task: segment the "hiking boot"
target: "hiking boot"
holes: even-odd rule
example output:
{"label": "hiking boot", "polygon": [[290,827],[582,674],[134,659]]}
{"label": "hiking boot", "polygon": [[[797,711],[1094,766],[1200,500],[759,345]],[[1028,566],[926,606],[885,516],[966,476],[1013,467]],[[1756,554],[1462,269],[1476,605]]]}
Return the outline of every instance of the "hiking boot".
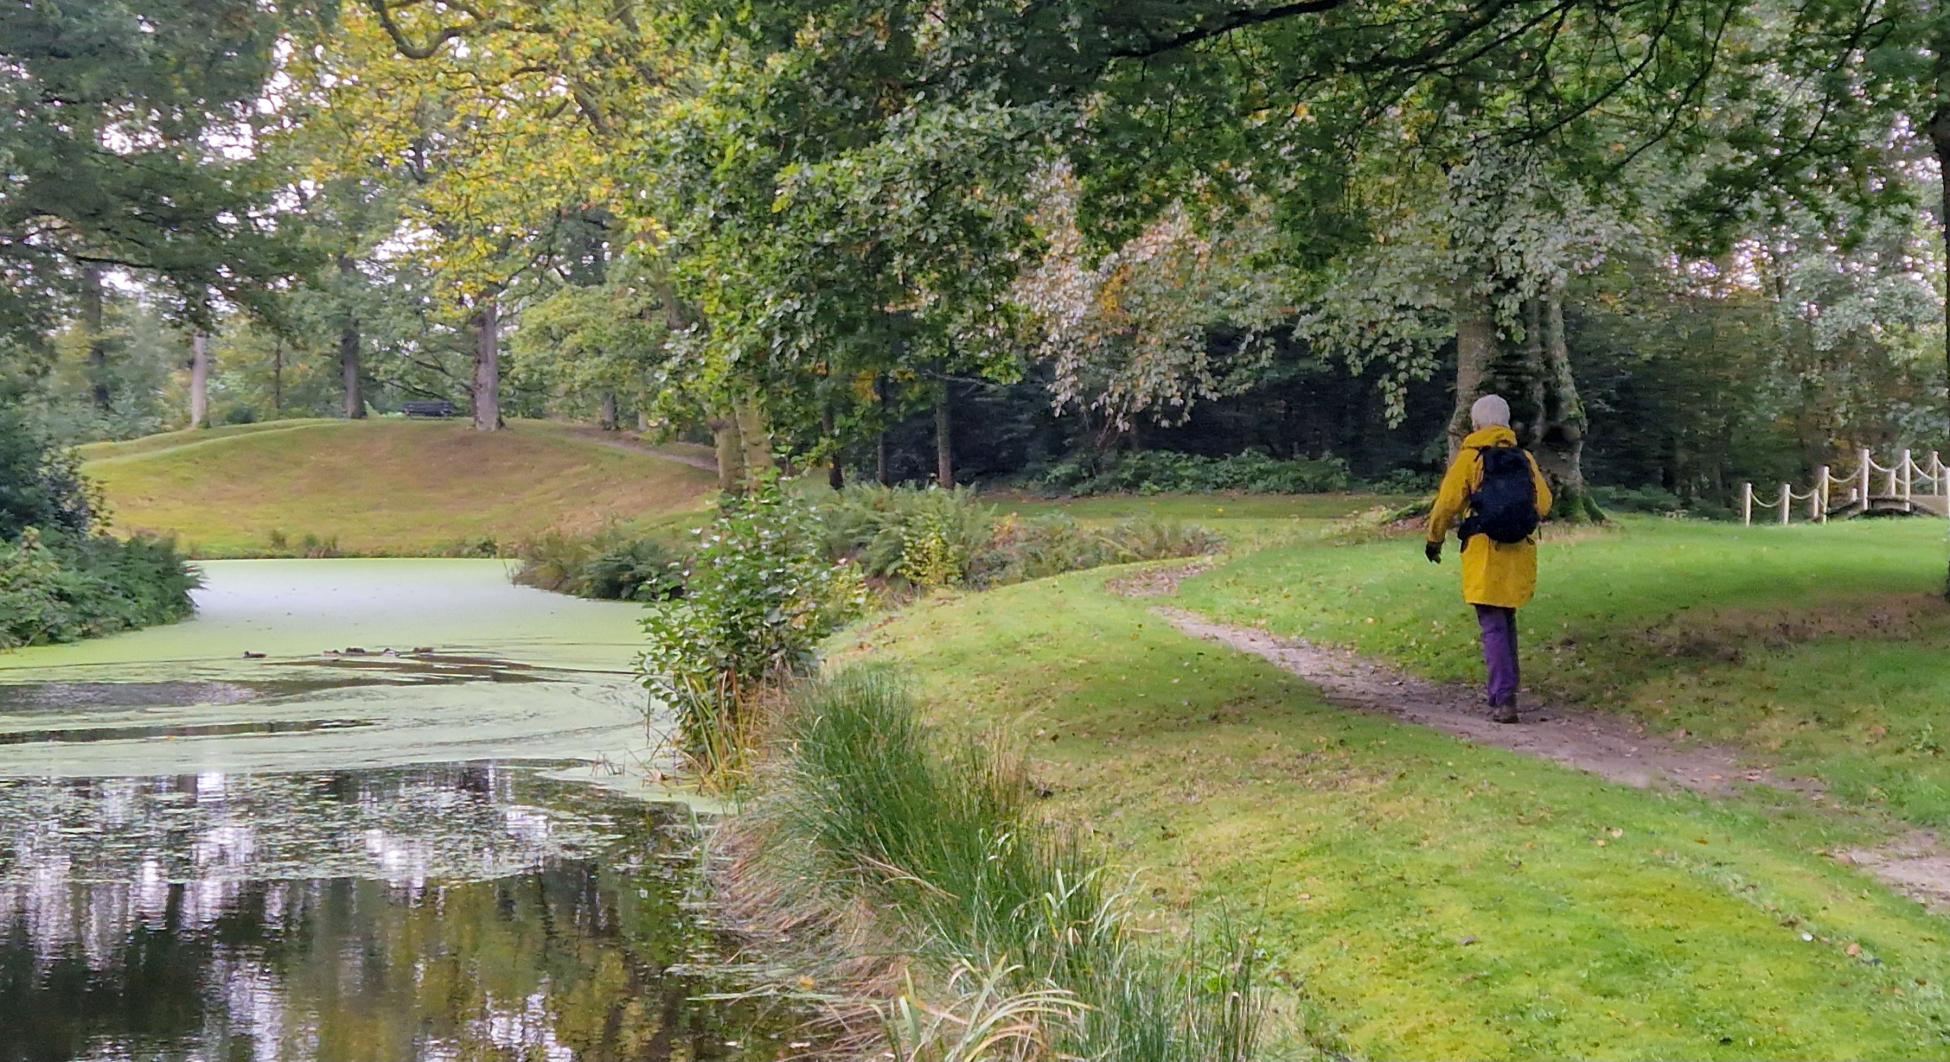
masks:
{"label": "hiking boot", "polygon": [[1520,722],[1519,712],[1514,698],[1508,702],[1501,704],[1491,703],[1490,708],[1490,718],[1493,722],[1501,724],[1515,724]]}

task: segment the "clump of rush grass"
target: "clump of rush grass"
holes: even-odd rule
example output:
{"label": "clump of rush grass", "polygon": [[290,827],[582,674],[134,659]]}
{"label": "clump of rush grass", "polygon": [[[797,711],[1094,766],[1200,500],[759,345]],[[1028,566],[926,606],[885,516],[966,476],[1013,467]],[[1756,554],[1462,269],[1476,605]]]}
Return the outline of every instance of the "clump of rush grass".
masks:
{"label": "clump of rush grass", "polygon": [[[776,897],[834,912],[867,912],[896,950],[919,957],[921,969],[944,972],[917,995],[911,970],[883,1031],[901,1059],[1104,1059],[1119,1062],[1242,1062],[1254,1058],[1263,1016],[1253,948],[1246,941],[1168,949],[1143,938],[1129,922],[1131,901],[1108,881],[1096,854],[1072,831],[1051,825],[1037,814],[1021,761],[972,740],[952,740],[930,730],[899,683],[877,670],[855,669],[799,689],[786,726],[784,752],[751,816],[765,837],[756,872],[773,879]],[[968,1053],[967,1046],[986,1042],[988,1053]]]}

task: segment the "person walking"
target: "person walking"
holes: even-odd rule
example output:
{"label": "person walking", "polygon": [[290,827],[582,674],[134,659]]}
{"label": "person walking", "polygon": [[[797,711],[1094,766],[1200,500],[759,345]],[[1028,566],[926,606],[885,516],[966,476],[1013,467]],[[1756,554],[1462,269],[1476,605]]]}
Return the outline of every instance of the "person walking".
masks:
{"label": "person walking", "polygon": [[1533,456],[1518,446],[1508,403],[1498,395],[1486,395],[1472,404],[1472,429],[1443,479],[1428,520],[1425,554],[1430,563],[1440,564],[1445,538],[1453,527],[1462,543],[1462,594],[1477,613],[1487,674],[1487,697],[1492,720],[1501,723],[1518,723],[1517,694],[1520,684],[1516,612],[1531,601],[1537,581],[1536,529],[1552,507],[1552,493]]}

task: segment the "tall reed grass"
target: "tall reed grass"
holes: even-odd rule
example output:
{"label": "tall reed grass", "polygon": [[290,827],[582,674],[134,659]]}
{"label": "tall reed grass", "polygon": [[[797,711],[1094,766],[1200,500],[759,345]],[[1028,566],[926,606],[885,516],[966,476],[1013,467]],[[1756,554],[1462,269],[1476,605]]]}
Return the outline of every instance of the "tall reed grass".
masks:
{"label": "tall reed grass", "polygon": [[[834,910],[870,909],[891,934],[893,946],[946,973],[933,984],[944,999],[919,1009],[911,1000],[888,1015],[888,1033],[903,1059],[979,1057],[1097,1059],[1113,1062],[1242,1062],[1254,1058],[1264,1015],[1253,949],[1244,939],[1170,950],[1143,938],[1130,922],[1132,905],[1077,833],[1050,824],[1037,813],[1021,761],[972,740],[952,740],[927,728],[901,684],[878,670],[854,669],[801,688],[787,722],[783,755],[764,797],[752,810],[776,858],[766,872],[797,877],[779,893]],[[985,1042],[990,1034],[1004,1035],[991,1055],[966,1055],[954,1045]],[[923,1021],[915,1014],[958,1015],[969,1017]]]}

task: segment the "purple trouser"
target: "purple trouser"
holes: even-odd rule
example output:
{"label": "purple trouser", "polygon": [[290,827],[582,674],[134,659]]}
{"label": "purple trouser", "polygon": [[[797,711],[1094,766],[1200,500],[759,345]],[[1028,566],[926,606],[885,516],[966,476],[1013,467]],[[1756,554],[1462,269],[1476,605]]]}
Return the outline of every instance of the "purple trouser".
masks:
{"label": "purple trouser", "polygon": [[1488,697],[1491,707],[1502,707],[1514,705],[1519,685],[1516,609],[1478,604],[1474,606],[1478,617],[1484,658],[1488,674]]}

